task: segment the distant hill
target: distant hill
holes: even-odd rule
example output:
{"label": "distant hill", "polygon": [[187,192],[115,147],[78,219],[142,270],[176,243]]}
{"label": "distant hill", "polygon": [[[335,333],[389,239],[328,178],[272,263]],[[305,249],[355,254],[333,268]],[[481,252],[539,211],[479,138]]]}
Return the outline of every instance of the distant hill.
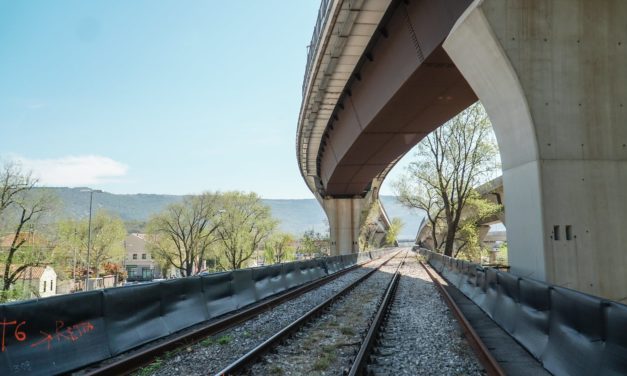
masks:
{"label": "distant hill", "polygon": [[[158,212],[170,204],[181,200],[184,196],[149,194],[114,194],[106,192],[95,193],[93,202],[94,210],[103,209],[118,215],[125,221],[146,221],[153,214]],[[61,202],[62,209],[60,215],[72,218],[83,218],[88,216],[89,212],[89,199],[90,193],[83,191],[87,188],[49,188],[57,195]]]}
{"label": "distant hill", "polygon": [[[126,222],[144,222],[152,215],[162,210],[168,205],[181,200],[185,196],[150,194],[115,194],[103,192],[94,194],[94,210],[103,209],[118,215]],[[313,229],[319,232],[327,232],[326,216],[316,200],[312,199],[263,199],[264,203],[270,206],[274,217],[280,221],[280,230],[299,235],[305,231]],[[86,218],[89,213],[89,192],[83,192],[84,188],[50,188],[61,200],[60,211],[57,216],[63,218]],[[399,217],[406,224],[401,232],[400,239],[414,238],[423,215],[416,211],[411,211],[399,204],[393,196],[382,196],[381,200],[390,218]]]}

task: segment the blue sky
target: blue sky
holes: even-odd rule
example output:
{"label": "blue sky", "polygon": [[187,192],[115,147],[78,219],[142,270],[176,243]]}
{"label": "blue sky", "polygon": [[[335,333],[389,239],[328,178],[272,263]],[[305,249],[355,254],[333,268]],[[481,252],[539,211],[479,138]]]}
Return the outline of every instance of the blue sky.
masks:
{"label": "blue sky", "polygon": [[196,193],[207,190],[237,190],[254,191],[266,198],[312,198],[298,171],[295,154],[295,137],[306,53],[317,14],[319,0],[278,1],[165,1],[161,0],[129,1],[0,1],[0,157],[17,160],[38,175],[42,184],[54,186],[88,186],[116,193]]}

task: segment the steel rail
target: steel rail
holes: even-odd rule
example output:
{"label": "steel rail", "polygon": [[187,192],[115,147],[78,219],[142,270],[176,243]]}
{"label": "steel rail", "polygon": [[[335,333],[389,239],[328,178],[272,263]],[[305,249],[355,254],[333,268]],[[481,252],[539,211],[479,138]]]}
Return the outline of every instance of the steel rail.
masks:
{"label": "steel rail", "polygon": [[461,326],[469,343],[480,361],[486,370],[487,374],[493,376],[505,376],[505,373],[466,318],[458,306],[442,284],[447,284],[437,272],[420,260],[420,263],[433,281],[444,300],[454,314]]}
{"label": "steel rail", "polygon": [[390,283],[387,288],[381,303],[377,311],[366,335],[349,371],[348,375],[351,376],[361,375],[365,374],[364,370],[367,364],[367,360],[379,332],[385,316],[390,307],[396,292],[400,278],[400,269],[405,262],[407,256],[407,252],[404,258],[396,270]]}
{"label": "steel rail", "polygon": [[325,309],[359,285],[400,253],[400,250],[387,260],[334,295],[310,310],[299,318],[275,334],[217,373],[216,376],[232,375],[242,371],[247,366],[277,343],[278,343],[294,332],[298,330],[311,319],[321,314]]}
{"label": "steel rail", "polygon": [[330,282],[347,273],[375,261],[376,259],[356,264],[334,273],[278,294],[258,303],[234,313],[222,317],[206,324],[177,335],[172,336],[153,345],[135,350],[131,350],[126,354],[117,355],[121,359],[105,361],[100,364],[82,367],[83,375],[89,376],[102,375],[126,375],[150,363],[163,354],[176,349],[196,343],[205,338],[211,336],[240,324],[289,300],[293,299]]}

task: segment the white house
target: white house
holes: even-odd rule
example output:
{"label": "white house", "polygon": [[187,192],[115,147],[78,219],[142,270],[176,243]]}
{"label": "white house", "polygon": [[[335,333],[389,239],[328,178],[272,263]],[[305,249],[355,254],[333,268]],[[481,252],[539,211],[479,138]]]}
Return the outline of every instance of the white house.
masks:
{"label": "white house", "polygon": [[29,290],[33,292],[31,297],[46,297],[56,295],[57,287],[57,275],[54,269],[50,266],[36,266],[32,267],[27,267],[22,273],[22,274],[16,283],[19,287],[20,284],[25,287],[29,287]]}

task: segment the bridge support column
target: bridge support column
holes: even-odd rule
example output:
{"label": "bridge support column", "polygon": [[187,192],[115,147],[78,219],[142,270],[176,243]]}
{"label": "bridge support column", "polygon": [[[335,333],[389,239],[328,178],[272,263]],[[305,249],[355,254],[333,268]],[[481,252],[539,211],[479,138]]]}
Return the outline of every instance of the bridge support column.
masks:
{"label": "bridge support column", "polygon": [[322,205],[329,221],[330,235],[330,249],[331,255],[339,255],[359,252],[359,240],[361,219],[361,215],[365,199],[361,198],[326,198],[322,200]]}
{"label": "bridge support column", "polygon": [[627,301],[627,154],[627,29],[624,22],[627,17],[627,2],[611,0],[529,1],[475,0],[442,45],[484,105],[493,123],[502,156],[509,257],[513,272],[619,301]]}

